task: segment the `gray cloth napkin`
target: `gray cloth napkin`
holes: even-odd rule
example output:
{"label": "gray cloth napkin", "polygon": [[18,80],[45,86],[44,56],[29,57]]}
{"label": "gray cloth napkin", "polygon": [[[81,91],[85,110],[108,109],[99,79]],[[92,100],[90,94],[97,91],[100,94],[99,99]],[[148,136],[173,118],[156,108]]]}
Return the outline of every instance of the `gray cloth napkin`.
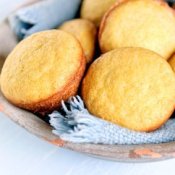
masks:
{"label": "gray cloth napkin", "polygon": [[10,14],[9,21],[11,26],[14,32],[15,32],[19,39],[22,39],[34,33],[41,31],[55,28],[65,21],[74,18],[77,12],[81,2],[81,0],[43,0],[39,2],[38,2],[26,7],[24,7],[18,10],[11,15]]}
{"label": "gray cloth napkin", "polygon": [[78,95],[69,99],[67,106],[62,100],[62,107],[66,115],[61,114],[60,112],[56,111],[49,115],[50,117],[50,123],[53,128],[52,132],[63,140],[78,143],[84,143],[107,144],[136,144],[157,143],[161,143],[166,142],[175,141],[175,119],[169,119],[162,127],[155,131],[146,133],[147,132],[138,132],[130,130],[109,122],[96,117],[90,114],[87,109],[86,109],[82,100]]}

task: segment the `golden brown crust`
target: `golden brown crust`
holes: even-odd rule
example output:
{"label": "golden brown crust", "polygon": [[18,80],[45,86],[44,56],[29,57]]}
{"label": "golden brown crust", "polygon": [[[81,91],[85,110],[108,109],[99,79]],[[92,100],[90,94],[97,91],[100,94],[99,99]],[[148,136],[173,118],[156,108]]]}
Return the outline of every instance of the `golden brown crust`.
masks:
{"label": "golden brown crust", "polygon": [[98,36],[99,40],[99,45],[100,43],[100,41],[101,35],[103,31],[108,17],[116,7],[117,7],[125,2],[129,1],[130,0],[120,0],[118,1],[112,6],[111,7],[105,14],[102,19],[101,23],[100,24]]}
{"label": "golden brown crust", "polygon": [[70,20],[63,23],[58,29],[62,30],[71,34],[75,36],[79,41],[82,47],[83,48],[87,63],[88,63],[92,62],[95,50],[96,35],[97,33],[96,26],[89,20],[85,19],[81,19],[77,18],[77,19]]}
{"label": "golden brown crust", "polygon": [[[154,131],[159,128],[165,123],[166,123],[169,118],[170,118],[174,111],[175,105],[173,109],[172,107],[172,110],[166,113],[168,114],[164,117],[164,121],[160,122],[162,123],[157,123],[157,125],[153,127],[150,127],[149,130],[148,128],[146,132],[149,132]],[[144,130],[143,131],[144,133]]]}
{"label": "golden brown crust", "polygon": [[84,55],[82,55],[80,56],[81,60],[79,68],[78,68],[76,73],[71,77],[66,85],[58,92],[50,97],[42,101],[36,102],[38,103],[24,104],[20,104],[13,101],[10,101],[17,106],[22,107],[20,108],[26,109],[35,113],[40,113],[45,114],[50,112],[59,108],[61,104],[61,100],[65,100],[64,101],[68,100],[69,97],[75,95],[77,91],[79,85],[83,74],[85,70],[85,67],[86,63]]}
{"label": "golden brown crust", "polygon": [[[101,37],[102,34],[105,28],[107,20],[111,13],[118,7],[131,0],[119,0],[113,5],[112,5],[110,9],[106,12],[101,21],[99,29],[98,38],[99,44],[102,52],[105,52],[103,51],[104,49],[100,41]],[[175,11],[168,5],[168,3],[163,0],[153,0],[158,3],[162,6],[163,6],[167,8],[175,15]]]}
{"label": "golden brown crust", "polygon": [[101,20],[106,11],[114,4],[115,4],[116,1],[119,1],[117,0],[94,0],[96,1],[92,0],[83,0],[83,1],[80,12],[80,17],[86,19],[90,20],[91,21],[98,27],[99,27]]}
{"label": "golden brown crust", "polygon": [[[141,54],[144,50],[140,48],[121,48],[109,52],[105,54],[100,57],[92,64],[83,80],[81,93],[86,106],[90,112],[98,117],[102,118],[109,121],[134,130],[138,131],[142,131],[149,132],[155,130],[163,125],[169,118],[173,112],[175,107],[175,96],[174,92],[175,88],[175,77],[169,65],[158,55],[156,56],[154,52],[149,51],[145,52],[145,56]],[[142,67],[138,68],[138,72],[134,74],[135,70],[135,64],[139,67],[137,63],[130,61],[136,59],[130,55],[133,50],[136,56],[140,53],[140,57],[144,60],[140,61]],[[153,71],[148,71],[148,65],[155,65],[150,69]],[[138,95],[138,99],[135,99],[140,88],[141,90]],[[144,66],[146,69],[144,74],[142,74],[144,71]],[[130,82],[133,77],[133,84]],[[118,56],[113,54],[118,52]],[[141,112],[144,107],[146,109]],[[127,61],[122,61],[123,58]],[[118,67],[113,66],[118,64]],[[134,59],[129,60],[130,57]],[[135,83],[139,85],[134,86]],[[142,77],[145,74],[146,76],[142,78]],[[122,51],[124,55],[122,57]],[[165,71],[168,73],[162,73]],[[155,80],[152,80],[154,76]],[[168,86],[164,86],[165,83]],[[134,90],[135,87],[138,90]],[[157,102],[153,102],[155,99]],[[143,93],[143,96],[140,95]],[[141,62],[143,61],[143,65]],[[131,68],[133,65],[133,69]],[[164,82],[169,81],[166,83]]]}
{"label": "golden brown crust", "polygon": [[[131,1],[129,0],[118,0],[105,14],[103,17],[100,25],[98,37],[100,41],[100,39],[101,35],[104,29],[106,22],[107,19],[115,8],[119,6],[120,5],[121,5],[126,2]],[[175,11],[171,9],[165,1],[161,0],[154,0],[156,1],[161,5],[167,7],[173,11],[171,12],[175,14]],[[175,9],[175,4],[174,7]]]}
{"label": "golden brown crust", "polygon": [[[61,100],[66,100],[70,97],[76,94],[79,85],[85,69],[86,62],[82,47],[79,41],[74,37],[66,32],[61,31],[57,30],[51,30],[35,34],[18,45],[7,59],[6,63],[3,68],[1,78],[1,88],[2,92],[7,99],[12,103],[19,107],[23,108],[36,113],[47,113],[59,107],[61,103]],[[16,58],[16,65],[13,63]],[[70,38],[70,42],[66,41]],[[31,41],[33,42],[31,47]],[[70,49],[68,50],[65,52],[66,49]],[[34,76],[34,80],[32,79]],[[23,74],[21,73],[26,72]]]}

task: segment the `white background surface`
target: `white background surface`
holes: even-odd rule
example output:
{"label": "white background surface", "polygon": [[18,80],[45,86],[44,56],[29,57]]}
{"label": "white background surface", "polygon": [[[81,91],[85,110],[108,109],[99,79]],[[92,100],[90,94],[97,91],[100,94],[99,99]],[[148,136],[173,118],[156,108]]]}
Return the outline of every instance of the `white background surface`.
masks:
{"label": "white background surface", "polygon": [[[11,121],[5,116],[0,112],[0,175],[154,175],[175,175],[175,159],[160,162],[139,164],[137,163],[122,163],[107,161],[89,157],[84,155],[57,147],[47,143],[37,138],[26,131]],[[15,2],[22,2],[25,0],[0,0],[0,18],[2,18],[12,10],[14,6]]]}

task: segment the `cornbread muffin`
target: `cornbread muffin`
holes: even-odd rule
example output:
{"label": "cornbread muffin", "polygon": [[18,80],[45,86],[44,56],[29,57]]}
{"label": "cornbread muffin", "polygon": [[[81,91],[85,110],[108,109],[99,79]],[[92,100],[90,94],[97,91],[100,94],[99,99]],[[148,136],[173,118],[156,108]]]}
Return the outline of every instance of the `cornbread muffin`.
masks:
{"label": "cornbread muffin", "polygon": [[173,55],[168,61],[172,68],[175,73],[175,54],[173,54]]}
{"label": "cornbread muffin", "polygon": [[83,81],[82,88],[82,96],[89,111],[93,114],[99,117],[122,126],[137,131],[151,131],[156,129],[166,122],[173,112],[175,105],[175,74],[166,60],[154,52],[141,48],[119,48],[102,55],[102,56],[93,62],[88,71]]}
{"label": "cornbread muffin", "polygon": [[156,52],[166,59],[168,59],[175,50],[175,12],[166,2],[158,0],[123,0],[119,3],[116,3],[105,15],[101,23],[99,34],[99,41],[101,50],[103,53],[119,47],[141,47],[149,49]]}
{"label": "cornbread muffin", "polygon": [[2,69],[1,78],[1,88],[2,92],[7,99],[12,103],[20,107],[31,111],[36,112],[44,113],[49,112],[59,107],[62,100],[67,100],[71,96],[75,95],[84,71],[85,67],[85,60],[82,48],[76,38],[69,34],[63,31],[57,30],[51,30],[34,34],[26,39],[19,43],[7,58]]}
{"label": "cornbread muffin", "polygon": [[96,26],[99,26],[100,23],[102,18],[105,13],[117,0],[84,0],[82,4],[81,11],[81,18],[87,19],[90,20],[96,24]]}
{"label": "cornbread muffin", "polygon": [[91,22],[87,20],[83,19],[73,19],[75,20],[71,20],[64,23],[58,28],[61,30],[63,30],[72,34],[79,40],[81,44],[85,54],[87,63],[90,63],[92,61],[94,53],[95,47],[96,32],[96,28],[94,24]]}

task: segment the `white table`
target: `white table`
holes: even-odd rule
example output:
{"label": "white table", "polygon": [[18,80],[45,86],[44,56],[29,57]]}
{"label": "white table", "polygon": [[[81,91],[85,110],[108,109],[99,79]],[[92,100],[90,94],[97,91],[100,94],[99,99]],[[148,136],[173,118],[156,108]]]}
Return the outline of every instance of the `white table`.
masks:
{"label": "white table", "polygon": [[41,140],[37,138],[19,126],[14,123],[4,115],[0,113],[0,134],[1,132],[0,141],[0,175],[153,175],[164,175],[166,174],[171,175],[175,174],[174,166],[175,162],[175,159],[168,160],[159,162],[149,163],[121,163],[109,161],[102,160],[94,158],[75,152],[59,148]]}
{"label": "white table", "polygon": [[[29,133],[22,128],[11,121],[7,117],[0,113],[0,171],[0,175],[153,175],[163,175],[167,174],[170,175],[174,175],[175,173],[174,167],[175,163],[175,159],[153,163],[136,164],[130,163],[121,163],[101,160],[84,155],[57,147],[43,141]],[[0,20],[14,8],[14,2],[23,2],[27,0],[0,0]]]}

